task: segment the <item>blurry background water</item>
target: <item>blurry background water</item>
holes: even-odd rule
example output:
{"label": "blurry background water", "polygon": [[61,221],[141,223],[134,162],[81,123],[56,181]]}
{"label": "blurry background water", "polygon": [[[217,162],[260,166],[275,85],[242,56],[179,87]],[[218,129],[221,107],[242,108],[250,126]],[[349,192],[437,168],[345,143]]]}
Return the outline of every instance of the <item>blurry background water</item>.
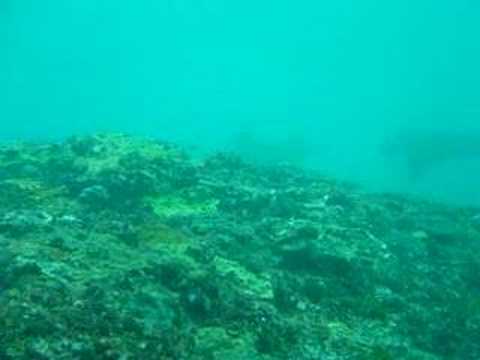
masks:
{"label": "blurry background water", "polygon": [[[267,161],[287,159],[341,178],[361,182],[369,188],[417,192],[456,203],[480,205],[480,157],[476,146],[464,147],[453,156],[424,166],[426,170],[418,177],[411,177],[405,162],[405,154],[421,150],[434,153],[445,144],[436,142],[417,148],[411,143],[426,143],[430,137],[413,141],[409,137],[435,130],[455,134],[457,130],[480,136],[480,41],[480,2],[471,0],[404,0],[400,1],[358,0],[323,1],[305,0],[228,1],[224,0],[144,0],[132,1],[110,0],[1,0],[0,8],[0,138],[59,138],[74,134],[102,131],[122,131],[165,138],[207,149],[229,149]],[[386,150],[392,143],[397,145],[396,156]],[[462,143],[456,135],[444,142]]]}

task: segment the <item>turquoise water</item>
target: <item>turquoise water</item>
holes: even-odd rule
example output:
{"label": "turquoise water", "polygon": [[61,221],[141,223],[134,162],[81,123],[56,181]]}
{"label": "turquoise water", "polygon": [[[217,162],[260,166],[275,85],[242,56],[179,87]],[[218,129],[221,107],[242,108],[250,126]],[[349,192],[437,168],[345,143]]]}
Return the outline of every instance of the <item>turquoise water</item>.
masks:
{"label": "turquoise water", "polygon": [[455,160],[462,161],[462,171],[443,162],[429,175],[412,182],[400,161],[385,158],[380,150],[385,139],[405,130],[411,133],[417,128],[451,130],[467,128],[480,133],[478,86],[480,79],[479,4],[470,0],[448,1],[414,0],[389,2],[352,0],[331,2],[307,1],[244,1],[240,2],[171,0],[165,1],[51,1],[4,0],[0,8],[1,51],[0,62],[0,112],[2,137],[59,137],[86,132],[119,131],[162,137],[209,148],[231,147],[239,133],[246,132],[258,143],[274,145],[259,147],[273,151],[265,158],[299,159],[289,153],[298,151],[298,146],[290,150],[290,134],[295,133],[295,142],[303,143],[302,162],[337,176],[361,182],[376,189],[399,189],[437,195],[446,200],[464,202],[476,197],[475,166],[463,152]]}
{"label": "turquoise water", "polygon": [[480,4],[473,0],[332,1],[108,0],[0,0],[0,360],[100,359],[115,360],[480,360],[480,91]]}

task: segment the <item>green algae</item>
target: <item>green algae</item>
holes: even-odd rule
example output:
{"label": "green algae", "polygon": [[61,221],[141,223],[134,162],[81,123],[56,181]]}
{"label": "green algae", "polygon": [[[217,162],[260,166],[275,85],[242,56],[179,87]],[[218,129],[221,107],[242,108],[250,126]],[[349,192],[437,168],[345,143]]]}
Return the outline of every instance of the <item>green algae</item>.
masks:
{"label": "green algae", "polygon": [[208,200],[201,202],[189,200],[180,194],[168,194],[170,195],[147,198],[145,199],[145,203],[151,206],[155,214],[161,217],[187,216],[198,215],[207,215],[214,214],[217,210],[218,200]]}

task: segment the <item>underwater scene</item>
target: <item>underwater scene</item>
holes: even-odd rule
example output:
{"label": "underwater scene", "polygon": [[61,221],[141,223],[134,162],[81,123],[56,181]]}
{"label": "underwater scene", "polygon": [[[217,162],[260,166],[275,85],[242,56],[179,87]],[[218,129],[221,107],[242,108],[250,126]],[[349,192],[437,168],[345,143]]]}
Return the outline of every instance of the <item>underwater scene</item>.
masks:
{"label": "underwater scene", "polygon": [[139,0],[134,2],[106,0],[61,1],[1,0],[0,5],[0,360],[480,360],[480,41],[480,3],[473,1],[406,0],[389,2],[374,0],[312,1]]}

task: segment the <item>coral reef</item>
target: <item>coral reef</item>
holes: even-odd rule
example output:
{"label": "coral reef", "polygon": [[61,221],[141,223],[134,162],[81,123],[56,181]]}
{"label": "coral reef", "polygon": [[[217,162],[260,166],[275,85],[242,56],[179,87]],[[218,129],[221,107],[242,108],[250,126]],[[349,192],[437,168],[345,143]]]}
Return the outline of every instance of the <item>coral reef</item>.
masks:
{"label": "coral reef", "polygon": [[480,359],[480,229],[477,209],[459,209],[398,195],[365,193],[356,187],[287,165],[253,166],[229,154],[214,154],[202,160],[191,160],[182,148],[155,140],[114,134],[70,138],[61,143],[41,144],[19,143],[0,146],[0,359],[227,359],[292,360]]}

